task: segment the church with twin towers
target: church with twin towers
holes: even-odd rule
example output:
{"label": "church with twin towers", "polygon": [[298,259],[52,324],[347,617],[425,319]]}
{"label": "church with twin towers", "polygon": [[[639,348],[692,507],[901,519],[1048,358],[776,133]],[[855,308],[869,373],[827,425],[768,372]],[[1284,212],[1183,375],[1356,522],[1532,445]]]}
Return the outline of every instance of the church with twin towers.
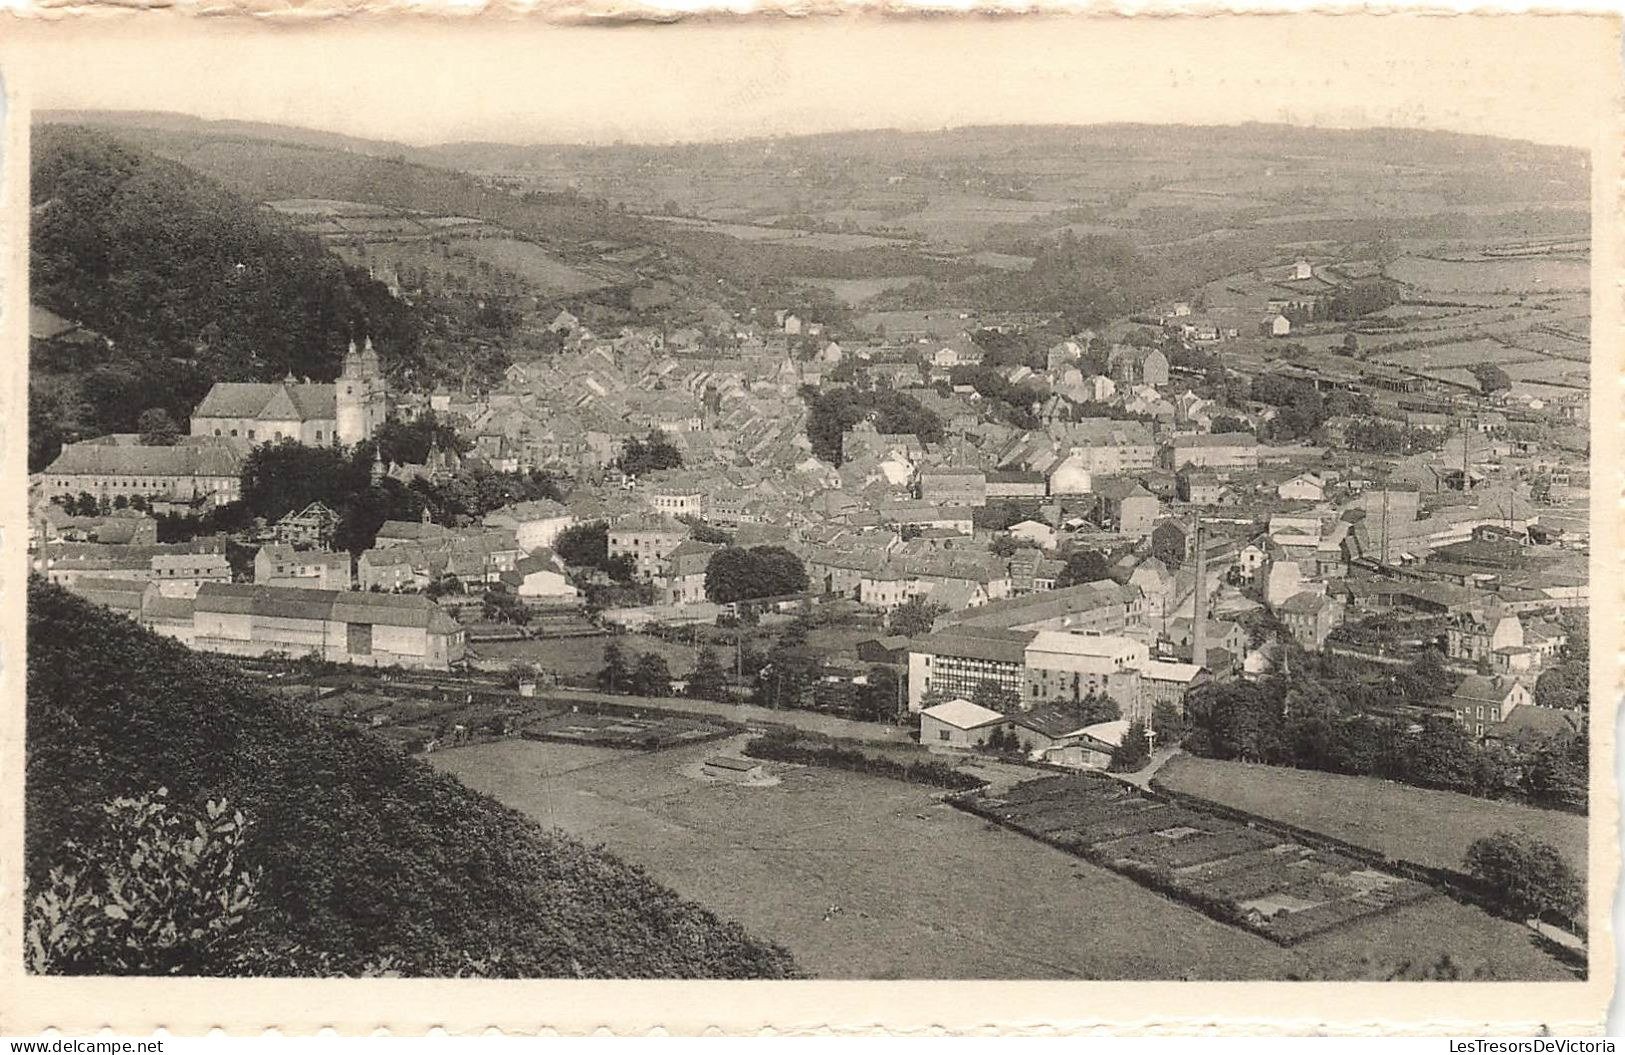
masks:
{"label": "church with twin towers", "polygon": [[190,434],[195,437],[237,438],[256,444],[290,438],[307,445],[354,444],[371,438],[390,413],[389,392],[370,336],[359,350],[352,339],[337,381],[331,384],[296,380],[291,374],[279,383],[215,383],[190,417]]}

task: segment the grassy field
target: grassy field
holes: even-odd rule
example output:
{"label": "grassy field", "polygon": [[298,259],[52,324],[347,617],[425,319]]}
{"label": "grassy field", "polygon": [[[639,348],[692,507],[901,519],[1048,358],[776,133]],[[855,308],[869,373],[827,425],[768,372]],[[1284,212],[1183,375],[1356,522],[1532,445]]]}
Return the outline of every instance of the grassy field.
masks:
{"label": "grassy field", "polygon": [[1589,261],[1555,257],[1475,261],[1450,261],[1407,256],[1399,259],[1387,269],[1391,277],[1431,292],[1549,292],[1589,289],[1590,272]]}
{"label": "grassy field", "polygon": [[655,652],[664,658],[674,677],[684,677],[693,667],[697,650],[688,645],[670,642],[649,635],[625,634],[626,635],[496,642],[482,642],[476,647],[483,658],[527,661],[566,677],[590,677],[603,668],[603,651],[608,642],[615,641],[631,663],[636,653]]}
{"label": "grassy field", "polygon": [[1480,799],[1453,793],[1420,789],[1377,779],[1197,758],[1181,754],[1159,771],[1155,780],[1160,785],[1328,835],[1402,859],[1433,867],[1459,869],[1468,846],[1476,839],[1503,829],[1522,831],[1552,843],[1574,867],[1583,873],[1587,858],[1587,818],[1564,813]]}
{"label": "grassy field", "polygon": [[453,240],[450,244],[454,253],[463,254],[517,276],[537,290],[547,295],[568,295],[594,291],[611,283],[606,279],[570,266],[539,246],[515,239],[477,238]]}
{"label": "grassy field", "polygon": [[793,276],[790,281],[824,289],[841,302],[851,307],[856,307],[891,289],[905,287],[924,278],[920,275],[888,276],[854,279],[835,279],[817,276]]}
{"label": "grassy field", "polygon": [[[1559,980],[1567,977],[1518,927],[1441,898],[1285,949],[1174,903],[1110,872],[941,804],[923,787],[827,769],[773,767],[784,779],[774,788],[745,788],[688,776],[702,758],[736,749],[731,742],[651,753],[605,751],[507,740],[430,755],[433,765],[541,821],[603,845],[716,912],[788,947],[805,969],[826,978],[1121,978],[1125,979],[1345,977],[1367,971],[1366,962],[1430,962],[1446,951],[1463,964],[1493,963],[1500,976]],[[579,765],[570,759],[576,750],[592,750]]]}

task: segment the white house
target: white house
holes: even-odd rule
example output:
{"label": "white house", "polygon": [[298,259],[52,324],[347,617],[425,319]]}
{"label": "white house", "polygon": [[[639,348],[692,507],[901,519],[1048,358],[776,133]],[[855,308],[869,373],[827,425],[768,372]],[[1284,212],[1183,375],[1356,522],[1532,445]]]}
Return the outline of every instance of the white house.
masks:
{"label": "white house", "polygon": [[558,559],[550,550],[543,549],[517,562],[513,570],[502,574],[501,581],[510,588],[521,601],[527,604],[543,605],[580,603],[580,593],[565,575]]}
{"label": "white house", "polygon": [[1086,494],[1092,490],[1092,474],[1086,466],[1088,459],[1080,452],[1074,451],[1051,469],[1049,477],[1049,493],[1053,495]]}
{"label": "white house", "polygon": [[1285,500],[1322,501],[1325,496],[1325,483],[1317,474],[1305,472],[1284,481],[1277,488],[1278,498]]}
{"label": "white house", "polygon": [[560,534],[574,523],[574,517],[566,507],[552,500],[541,499],[514,504],[497,509],[486,516],[483,522],[487,528],[510,530],[514,532],[519,547],[528,552],[553,546]]}
{"label": "white house", "polygon": [[1030,543],[1042,549],[1052,549],[1057,544],[1057,531],[1048,524],[1033,520],[1024,520],[1012,526],[1008,533],[1013,537]]}

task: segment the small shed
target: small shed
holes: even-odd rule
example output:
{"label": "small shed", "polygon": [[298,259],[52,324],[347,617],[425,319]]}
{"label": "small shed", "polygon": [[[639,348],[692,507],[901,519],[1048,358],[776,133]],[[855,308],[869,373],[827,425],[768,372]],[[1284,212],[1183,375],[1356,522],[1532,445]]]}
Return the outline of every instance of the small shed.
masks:
{"label": "small shed", "polygon": [[920,744],[930,747],[973,748],[985,742],[988,736],[1005,726],[1010,720],[1001,713],[978,705],[964,698],[957,698],[920,712]]}
{"label": "small shed", "polygon": [[705,759],[701,770],[706,776],[738,783],[745,783],[766,778],[762,763],[753,760],[732,756],[718,755]]}

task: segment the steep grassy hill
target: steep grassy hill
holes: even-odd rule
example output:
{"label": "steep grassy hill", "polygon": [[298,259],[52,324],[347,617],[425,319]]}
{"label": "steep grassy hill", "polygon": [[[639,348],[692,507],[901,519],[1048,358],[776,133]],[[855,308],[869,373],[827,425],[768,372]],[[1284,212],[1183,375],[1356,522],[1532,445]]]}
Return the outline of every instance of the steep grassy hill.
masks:
{"label": "steep grassy hill", "polygon": [[75,435],[135,430],[141,412],[160,407],[182,422],[211,383],[224,380],[271,380],[293,375],[326,381],[338,373],[346,343],[356,335],[373,335],[387,368],[414,360],[421,328],[411,309],[287,222],[191,170],[94,129],[76,126],[43,126],[35,131],[31,162],[31,297],[35,303],[108,338],[108,342],[33,342],[35,428],[59,433],[41,439],[34,462],[49,458],[56,444]]}
{"label": "steep grassy hill", "polygon": [[[109,823],[104,802],[168,790],[167,801],[182,809],[223,797],[250,822],[242,854],[248,866],[264,868],[263,884],[245,933],[191,968],[194,973],[347,973],[384,968],[421,976],[470,971],[516,977],[788,977],[796,971],[787,953],[665,890],[632,866],[539,826],[358,730],[327,724],[263,691],[225,661],[199,655],[36,580],[29,588],[26,815],[27,872],[31,897],[48,886],[49,871],[74,859],[66,844],[95,845]],[[107,964],[70,962],[77,973],[105,972]],[[243,950],[266,949],[243,965]]]}
{"label": "steep grassy hill", "polygon": [[326,379],[336,376],[347,339],[391,325],[402,311],[315,241],[251,202],[191,170],[87,127],[45,126],[34,137],[31,167],[31,293],[36,302],[112,338],[116,347],[187,359],[232,380],[296,374]]}

